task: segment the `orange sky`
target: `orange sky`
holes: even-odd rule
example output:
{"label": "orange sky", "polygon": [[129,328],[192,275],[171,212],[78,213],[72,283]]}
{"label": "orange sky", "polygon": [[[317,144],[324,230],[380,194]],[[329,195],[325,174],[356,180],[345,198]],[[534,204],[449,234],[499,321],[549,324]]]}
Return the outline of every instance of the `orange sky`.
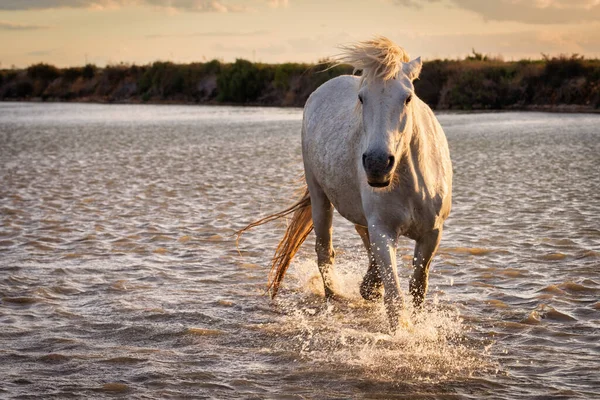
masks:
{"label": "orange sky", "polygon": [[411,56],[422,56],[426,59],[463,57],[474,48],[479,52],[502,56],[507,60],[525,58],[540,58],[542,53],[553,55],[578,53],[591,57],[600,57],[600,0],[373,0],[367,1],[347,0],[22,0],[0,0],[0,67],[23,67],[36,62],[48,62],[59,66],[80,65],[89,62],[101,65],[120,62],[143,64],[158,60],[172,60],[178,62],[202,61],[217,58],[228,61],[240,58],[266,62],[302,61],[311,62],[337,53],[336,45],[367,39],[375,35],[385,35],[407,49]]}

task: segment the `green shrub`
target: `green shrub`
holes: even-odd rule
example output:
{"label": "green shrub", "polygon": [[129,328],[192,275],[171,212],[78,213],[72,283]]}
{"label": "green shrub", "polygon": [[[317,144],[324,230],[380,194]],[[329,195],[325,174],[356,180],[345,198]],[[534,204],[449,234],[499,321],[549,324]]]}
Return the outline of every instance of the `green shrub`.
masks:
{"label": "green shrub", "polygon": [[202,64],[202,74],[206,75],[215,74],[219,74],[222,68],[221,62],[218,60],[214,59],[206,63]]}
{"label": "green shrub", "polygon": [[22,81],[15,84],[13,92],[10,97],[19,98],[25,98],[30,97],[33,93],[34,89],[33,84],[29,81]]}
{"label": "green shrub", "polygon": [[54,66],[44,63],[38,63],[27,68],[27,74],[30,78],[35,79],[46,81],[51,81],[59,77],[60,73],[59,69]]}
{"label": "green shrub", "polygon": [[242,59],[237,59],[234,63],[223,68],[217,79],[218,95],[218,100],[222,101],[240,103],[245,103],[256,100],[264,86],[264,82],[260,80],[260,72],[257,65]]}
{"label": "green shrub", "polygon": [[171,97],[183,93],[186,85],[186,79],[189,74],[188,66],[179,65],[169,62],[164,62],[156,61],[148,68],[139,74],[138,83],[138,91],[141,93],[152,93],[164,97]]}
{"label": "green shrub", "polygon": [[72,68],[67,68],[63,70],[63,76],[65,80],[70,81],[75,81],[75,80],[83,75],[83,69],[78,67],[70,67]]}
{"label": "green shrub", "polygon": [[104,76],[108,79],[108,81],[112,83],[116,83],[121,81],[128,75],[129,71],[129,67],[124,64],[117,64],[115,65],[107,65],[103,72]]}
{"label": "green shrub", "polygon": [[[188,101],[213,101],[215,96],[217,101],[237,103],[254,103],[302,106],[310,94],[323,83],[342,74],[353,74],[352,67],[345,65],[334,65],[326,59],[315,65],[291,63],[277,64],[252,63],[246,60],[239,59],[229,65],[216,60],[203,63],[179,64],[168,62],[157,62],[143,66],[119,64],[100,69],[91,63],[81,67],[60,69],[45,63],[32,65],[24,70],[12,69],[0,70],[0,95],[5,98],[49,97],[67,99],[94,95],[117,99],[134,96],[142,101],[169,99]],[[414,82],[416,94],[433,108],[478,109],[496,109],[537,105],[574,104],[600,108],[600,60],[583,58],[577,55],[511,62],[505,62],[474,52],[464,60],[438,60],[425,62],[420,78]],[[82,77],[88,81],[98,77],[93,82],[74,83]],[[62,77],[61,85],[51,85],[52,81]]]}
{"label": "green shrub", "polygon": [[553,87],[559,87],[565,80],[579,77],[585,75],[584,59],[576,54],[570,57],[560,56],[562,57],[547,58],[544,70],[542,74],[541,79]]}
{"label": "green shrub", "polygon": [[4,83],[9,82],[17,78],[18,74],[18,71],[14,70],[9,70],[4,72]]}
{"label": "green shrub", "polygon": [[273,84],[276,89],[285,91],[290,89],[290,81],[293,75],[299,74],[305,69],[303,65],[294,63],[285,63],[276,65],[274,75]]}
{"label": "green shrub", "polygon": [[91,64],[86,64],[83,68],[82,72],[82,76],[86,79],[91,79],[95,76],[97,69],[97,67],[95,65]]}
{"label": "green shrub", "polygon": [[476,52],[474,48],[472,50],[472,54],[466,57],[465,60],[468,61],[488,61],[489,59],[489,57],[488,56],[481,53]]}
{"label": "green shrub", "polygon": [[451,73],[451,69],[456,62],[452,62],[439,60],[435,60],[425,64],[418,79],[413,82],[414,84],[416,94],[426,103],[433,108],[437,108],[440,102],[443,89],[445,86]]}

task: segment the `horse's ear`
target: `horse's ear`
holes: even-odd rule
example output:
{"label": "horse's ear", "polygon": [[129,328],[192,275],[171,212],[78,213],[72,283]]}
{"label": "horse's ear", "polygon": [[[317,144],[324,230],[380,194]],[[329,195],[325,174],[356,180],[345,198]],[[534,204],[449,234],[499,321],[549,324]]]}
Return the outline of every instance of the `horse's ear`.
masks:
{"label": "horse's ear", "polygon": [[406,76],[412,81],[418,78],[422,68],[422,62],[421,57],[417,57],[417,58],[407,63],[403,63],[403,71]]}

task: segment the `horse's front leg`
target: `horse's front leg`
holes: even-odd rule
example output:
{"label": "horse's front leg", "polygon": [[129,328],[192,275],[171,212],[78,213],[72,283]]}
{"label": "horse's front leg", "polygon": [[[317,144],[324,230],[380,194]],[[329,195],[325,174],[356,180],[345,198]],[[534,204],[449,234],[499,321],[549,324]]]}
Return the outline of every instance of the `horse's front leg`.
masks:
{"label": "horse's front leg", "polygon": [[383,284],[384,292],[383,298],[391,330],[395,331],[398,324],[399,312],[403,306],[403,300],[398,278],[396,260],[396,253],[398,233],[393,229],[380,222],[375,222],[369,221],[368,228],[372,254],[379,271],[379,276]]}
{"label": "horse's front leg", "polygon": [[314,229],[316,240],[315,248],[318,260],[318,267],[323,280],[325,296],[328,300],[334,297],[333,282],[333,266],[335,254],[332,244],[332,228],[333,206],[322,190],[317,185],[310,185],[309,188],[311,198],[312,214]]}
{"label": "horse's front leg", "polygon": [[359,225],[355,225],[356,230],[360,236],[367,251],[369,260],[369,265],[366,273],[360,286],[360,295],[366,300],[372,301],[380,299],[382,296],[382,281],[379,275],[378,267],[372,252],[368,229],[365,227]]}
{"label": "horse's front leg", "polygon": [[423,301],[427,291],[429,267],[432,259],[438,247],[441,237],[442,229],[436,229],[422,237],[416,242],[413,261],[414,272],[409,284],[409,289],[412,296],[415,307],[419,307]]}

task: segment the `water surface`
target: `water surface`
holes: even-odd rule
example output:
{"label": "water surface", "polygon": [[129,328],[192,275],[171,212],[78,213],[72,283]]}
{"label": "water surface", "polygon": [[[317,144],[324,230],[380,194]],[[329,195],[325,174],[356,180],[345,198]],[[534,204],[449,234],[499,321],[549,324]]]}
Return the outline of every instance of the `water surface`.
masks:
{"label": "water surface", "polygon": [[[292,203],[302,170],[300,144],[301,110],[223,107],[0,103],[0,398],[50,398],[124,396],[128,398],[410,398],[462,399],[599,398],[600,388],[600,130],[600,116],[533,113],[439,114],[448,138],[455,171],[453,209],[432,268],[426,311],[416,316],[405,315],[405,326],[393,337],[387,333],[383,306],[362,301],[357,288],[368,264],[360,240],[350,224],[337,215],[334,225],[338,285],[350,301],[341,305],[324,303],[311,236],[291,268],[278,299],[272,301],[264,294],[269,258],[285,226],[278,224],[247,233],[236,250],[233,232],[252,220]],[[408,286],[413,242],[403,239],[397,255],[404,289]]]}

